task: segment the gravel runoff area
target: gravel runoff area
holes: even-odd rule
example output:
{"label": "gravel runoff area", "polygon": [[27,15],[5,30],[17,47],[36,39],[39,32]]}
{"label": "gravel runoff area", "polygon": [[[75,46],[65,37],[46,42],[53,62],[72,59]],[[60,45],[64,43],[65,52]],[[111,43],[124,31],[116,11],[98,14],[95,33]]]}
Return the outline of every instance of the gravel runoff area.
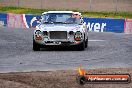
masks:
{"label": "gravel runoff area", "polygon": [[[132,88],[132,83],[126,84],[95,84],[89,84],[81,85],[77,84],[76,79],[78,72],[74,70],[62,70],[58,71],[52,71],[30,72],[23,72],[7,73],[1,73],[0,76],[0,88]],[[87,73],[92,74],[114,74],[119,73],[117,74],[123,73],[121,74],[129,73],[132,77],[132,68],[110,68],[108,69],[101,69],[87,70]]]}

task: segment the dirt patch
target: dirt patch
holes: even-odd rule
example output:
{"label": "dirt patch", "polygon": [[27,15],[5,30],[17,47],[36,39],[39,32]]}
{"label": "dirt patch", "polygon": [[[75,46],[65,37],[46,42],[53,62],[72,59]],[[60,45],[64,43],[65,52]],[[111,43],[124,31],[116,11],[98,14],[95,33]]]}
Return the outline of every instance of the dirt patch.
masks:
{"label": "dirt patch", "polygon": [[[9,73],[1,73],[0,76],[0,88],[120,88],[118,87],[123,88],[130,88],[132,87],[132,83],[126,84],[87,84],[82,86],[76,83],[77,71],[65,70],[67,71],[52,71],[36,72],[25,72]],[[128,73],[132,76],[132,68],[115,68],[113,69],[102,69],[88,70],[87,73],[92,74],[92,73],[94,74],[98,73],[101,74],[106,74],[106,73],[110,74],[123,73],[123,74]]]}

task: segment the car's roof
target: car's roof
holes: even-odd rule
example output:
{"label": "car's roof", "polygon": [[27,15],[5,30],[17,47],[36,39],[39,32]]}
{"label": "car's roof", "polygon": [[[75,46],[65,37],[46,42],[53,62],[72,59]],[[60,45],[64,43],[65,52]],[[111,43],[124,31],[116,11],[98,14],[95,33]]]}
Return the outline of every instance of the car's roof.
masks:
{"label": "car's roof", "polygon": [[81,13],[79,12],[72,12],[75,14],[81,15]]}
{"label": "car's roof", "polygon": [[73,13],[81,15],[82,14],[78,12],[68,11],[50,11],[42,13],[42,15],[49,13]]}
{"label": "car's roof", "polygon": [[46,12],[42,13],[42,14],[53,13],[73,13],[73,11],[50,11]]}

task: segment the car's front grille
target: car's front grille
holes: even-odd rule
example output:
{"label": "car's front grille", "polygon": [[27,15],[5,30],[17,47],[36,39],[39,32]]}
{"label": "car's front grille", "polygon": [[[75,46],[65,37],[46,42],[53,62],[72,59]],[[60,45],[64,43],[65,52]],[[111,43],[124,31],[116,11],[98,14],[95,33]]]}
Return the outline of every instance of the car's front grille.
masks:
{"label": "car's front grille", "polygon": [[52,31],[48,32],[50,33],[50,39],[67,39],[67,32],[65,31]]}

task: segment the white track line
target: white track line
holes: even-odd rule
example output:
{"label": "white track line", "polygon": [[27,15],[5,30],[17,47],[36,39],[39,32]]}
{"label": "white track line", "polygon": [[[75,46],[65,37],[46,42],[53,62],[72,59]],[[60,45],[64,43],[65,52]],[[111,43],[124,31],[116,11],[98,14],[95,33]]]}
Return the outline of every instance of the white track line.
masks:
{"label": "white track line", "polygon": [[90,41],[94,41],[92,42],[100,41],[98,42],[102,41],[106,41],[104,40],[87,40]]}

